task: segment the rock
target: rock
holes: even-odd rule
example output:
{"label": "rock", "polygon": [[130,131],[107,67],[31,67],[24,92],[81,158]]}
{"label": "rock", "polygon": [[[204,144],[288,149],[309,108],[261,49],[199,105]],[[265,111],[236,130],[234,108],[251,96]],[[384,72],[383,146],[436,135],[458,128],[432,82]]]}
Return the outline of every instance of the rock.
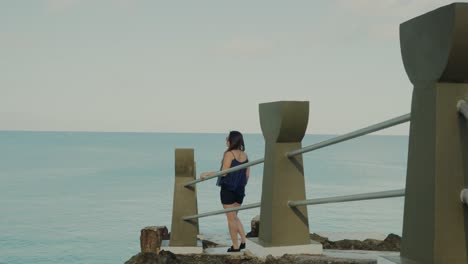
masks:
{"label": "rock", "polygon": [[363,241],[346,239],[337,241],[330,241],[327,237],[323,237],[315,233],[309,235],[311,239],[321,243],[324,249],[329,249],[352,250],[357,250],[394,251],[399,251],[400,249],[401,238],[397,235],[393,234],[388,235],[384,241],[380,240],[372,239],[367,239]]}
{"label": "rock", "polygon": [[275,259],[272,255],[268,255],[265,260],[265,264],[269,264],[274,263],[277,261],[276,258]]}
{"label": "rock", "polygon": [[124,264],[177,264],[181,263],[188,264],[244,264],[291,264],[295,263],[304,264],[376,264],[376,260],[368,260],[362,259],[356,260],[323,256],[303,255],[290,255],[286,254],[279,258],[275,258],[270,255],[264,260],[254,257],[239,255],[208,255],[204,254],[184,255],[175,255],[170,252],[162,250],[160,254],[150,253],[140,253],[134,256]]}
{"label": "rock", "polygon": [[219,255],[211,255],[199,254],[197,255],[177,255],[178,260],[180,260],[180,263],[189,264],[207,264],[205,263],[212,264],[250,264],[262,264],[257,258],[245,256]]}
{"label": "rock", "polygon": [[379,245],[384,241],[373,239],[365,239],[362,243],[363,246],[363,250],[379,250]]}
{"label": "rock", "polygon": [[345,239],[343,240],[335,241],[336,249],[355,250],[363,250],[363,242],[358,240],[355,240]]}
{"label": "rock", "polygon": [[331,249],[336,248],[335,242],[331,241],[326,237],[323,237],[315,233],[311,234],[310,233],[310,238],[313,240],[318,242],[321,243],[324,249]]}
{"label": "rock", "polygon": [[400,251],[401,239],[401,237],[397,235],[393,234],[389,234],[379,246],[379,250],[384,251]]}
{"label": "rock", "polygon": [[311,233],[313,234],[310,234],[310,239],[311,239],[315,241],[319,242],[323,244],[324,242],[328,241],[328,238],[327,237],[323,237],[315,233]]}
{"label": "rock", "polygon": [[162,250],[159,254],[151,253],[140,253],[134,256],[124,264],[183,264],[205,264],[203,263],[212,264],[225,264],[223,263],[232,264],[259,264],[264,263],[256,258],[245,256],[216,255],[197,254],[189,255],[176,255],[171,252]]}
{"label": "rock", "polygon": [[167,239],[168,235],[168,231],[166,227],[167,226],[150,226],[143,228],[141,231],[140,240],[141,252],[146,253],[146,252],[153,253],[159,253],[159,252],[161,245],[162,240]]}
{"label": "rock", "polygon": [[246,237],[258,237],[260,225],[260,216],[258,215],[251,220],[251,231],[246,234]]}
{"label": "rock", "polygon": [[388,235],[384,240],[384,242],[386,242],[390,244],[395,245],[395,247],[401,248],[400,247],[401,241],[401,237],[395,234],[392,234],[392,233]]}
{"label": "rock", "polygon": [[217,247],[218,245],[217,243],[207,240],[202,240],[202,243],[203,249]]}
{"label": "rock", "polygon": [[177,259],[176,255],[171,252],[162,250],[159,254],[158,254],[151,252],[142,252],[132,257],[131,259],[124,263],[125,264],[175,264],[182,263],[181,261]]}

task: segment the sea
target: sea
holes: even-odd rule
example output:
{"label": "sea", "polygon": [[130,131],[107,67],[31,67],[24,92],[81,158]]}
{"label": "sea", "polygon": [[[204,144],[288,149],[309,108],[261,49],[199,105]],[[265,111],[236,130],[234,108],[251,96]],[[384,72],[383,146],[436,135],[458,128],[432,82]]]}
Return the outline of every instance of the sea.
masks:
{"label": "sea", "polygon": [[[140,251],[140,230],[147,226],[166,226],[170,232],[171,224],[174,182],[174,157],[176,148],[194,148],[198,174],[219,169],[225,145],[226,134],[194,133],[137,133],[0,131],[0,264],[55,263],[123,263]],[[408,136],[369,135],[303,154],[307,199],[399,189],[405,188]],[[310,231],[328,236],[331,240],[346,238],[383,238],[390,233],[401,235],[402,230],[404,198],[383,199],[308,206]],[[200,213],[222,209],[219,198],[219,188],[213,180],[197,184],[198,209]],[[229,238],[225,214],[200,219],[200,233],[207,238],[226,238],[226,246]],[[260,202],[262,189],[263,169],[262,164],[251,167],[251,176],[246,189],[245,204]],[[246,150],[251,161],[264,157],[264,140],[262,134],[244,134]],[[239,212],[239,217],[248,233],[251,219],[261,212],[258,208]],[[302,143],[304,147],[328,139],[335,135],[306,135]]]}

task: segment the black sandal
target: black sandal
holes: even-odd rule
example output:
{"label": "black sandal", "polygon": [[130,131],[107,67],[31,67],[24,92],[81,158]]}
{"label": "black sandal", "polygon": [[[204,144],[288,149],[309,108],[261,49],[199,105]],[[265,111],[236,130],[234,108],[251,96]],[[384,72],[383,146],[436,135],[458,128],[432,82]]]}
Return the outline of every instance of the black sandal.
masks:
{"label": "black sandal", "polygon": [[232,248],[234,247],[232,246],[226,251],[229,252],[240,252],[241,249],[240,248],[236,249]]}
{"label": "black sandal", "polygon": [[246,244],[245,243],[241,243],[239,247],[240,251],[241,250],[246,248]]}

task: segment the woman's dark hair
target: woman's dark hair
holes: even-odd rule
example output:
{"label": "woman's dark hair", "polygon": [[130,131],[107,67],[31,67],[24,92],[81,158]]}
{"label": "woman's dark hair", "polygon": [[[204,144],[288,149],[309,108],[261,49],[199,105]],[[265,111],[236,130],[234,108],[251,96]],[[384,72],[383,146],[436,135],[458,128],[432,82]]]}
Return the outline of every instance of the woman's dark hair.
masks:
{"label": "woman's dark hair", "polygon": [[230,131],[230,132],[227,139],[230,143],[229,147],[228,147],[227,151],[235,150],[239,150],[243,151],[245,150],[245,146],[242,134],[240,132],[236,131]]}

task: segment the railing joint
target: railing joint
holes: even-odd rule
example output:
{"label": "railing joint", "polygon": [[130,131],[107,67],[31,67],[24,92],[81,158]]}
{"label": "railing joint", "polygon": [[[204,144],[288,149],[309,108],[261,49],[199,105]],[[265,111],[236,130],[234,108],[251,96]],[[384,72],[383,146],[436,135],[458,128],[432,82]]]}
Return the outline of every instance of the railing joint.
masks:
{"label": "railing joint", "polygon": [[460,199],[461,201],[464,205],[468,205],[468,189],[463,189],[460,194]]}
{"label": "railing joint", "polygon": [[457,109],[460,114],[462,114],[468,121],[468,103],[464,100],[459,100],[457,103]]}

